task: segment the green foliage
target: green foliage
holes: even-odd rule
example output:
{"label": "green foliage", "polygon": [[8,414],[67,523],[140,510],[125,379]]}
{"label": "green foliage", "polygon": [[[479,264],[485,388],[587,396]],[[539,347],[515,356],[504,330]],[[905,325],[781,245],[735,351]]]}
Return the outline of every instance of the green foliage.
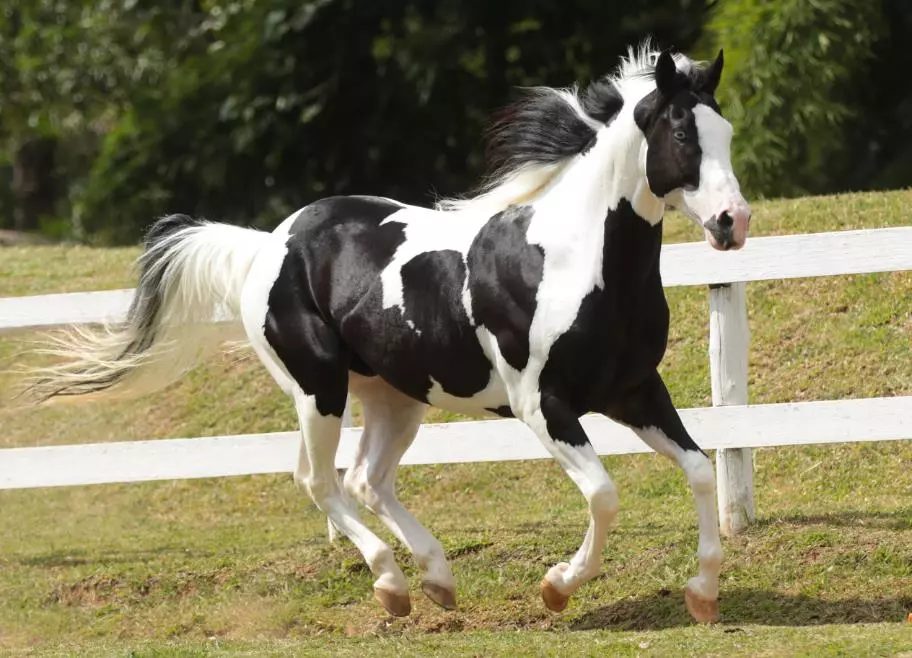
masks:
{"label": "green foliage", "polygon": [[[21,0],[0,6],[0,165],[11,164],[12,168],[0,171],[0,182],[10,181],[17,166],[26,175],[42,179],[45,185],[57,178],[64,182],[58,217],[43,221],[44,232],[60,237],[74,228],[67,216],[70,201],[80,195],[86,171],[92,166],[100,141],[129,105],[133,90],[157,86],[175,47],[171,32],[179,33],[186,26],[192,2],[169,3],[165,8],[132,0]],[[21,147],[42,139],[51,153],[44,164],[53,171],[28,171],[21,157]],[[0,226],[9,225],[9,208],[0,195]],[[16,192],[21,196],[30,192],[28,183]]]}
{"label": "green foliage", "polygon": [[912,87],[901,82],[903,71],[912,70],[912,3],[902,0],[732,0],[711,4],[706,0],[633,0],[619,5],[595,0],[533,0],[529,2],[474,0],[359,2],[352,0],[179,0],[162,4],[130,0],[20,0],[0,4],[0,223],[96,242],[133,243],[155,215],[184,212],[240,223],[271,227],[289,211],[326,194],[379,194],[421,204],[469,190],[483,172],[482,133],[489,114],[508,100],[513,86],[583,82],[612,68],[625,49],[648,35],[688,53],[699,39],[703,56],[725,47],[727,64],[720,95],[724,111],[737,127],[733,157],[746,192],[752,197],[902,186],[912,178]]}
{"label": "green foliage", "polygon": [[718,4],[707,27],[712,42],[726,51],[726,75],[718,97],[737,134],[733,146],[733,161],[743,188],[750,194],[792,195],[825,189],[846,153],[846,133],[851,130],[850,120],[857,119],[858,101],[852,92],[873,59],[873,43],[884,31],[880,3],[863,0],[729,0]]}
{"label": "green foliage", "polygon": [[[201,2],[184,30],[167,30],[180,38],[173,52],[163,48],[159,79],[147,85],[127,83],[129,102],[119,110],[73,208],[79,226],[97,241],[131,242],[156,214],[179,211],[248,224],[274,225],[287,212],[321,196],[338,193],[374,193],[426,204],[437,194],[464,193],[482,171],[481,134],[489,113],[508,99],[512,85],[563,84],[605,73],[628,46],[650,31],[683,47],[695,41],[705,14],[705,3],[680,0],[628,2],[626,21],[616,21],[616,8],[590,0],[490,3],[479,0],[407,1],[395,3],[357,3],[352,0],[267,1]],[[127,24],[143,26],[147,19],[132,9],[121,17]]]}

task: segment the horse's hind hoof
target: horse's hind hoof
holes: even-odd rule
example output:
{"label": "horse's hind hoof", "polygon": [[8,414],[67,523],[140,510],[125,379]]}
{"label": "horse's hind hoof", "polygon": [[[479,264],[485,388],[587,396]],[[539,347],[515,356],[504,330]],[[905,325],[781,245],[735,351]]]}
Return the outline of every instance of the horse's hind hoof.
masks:
{"label": "horse's hind hoof", "polygon": [[541,581],[540,588],[542,598],[546,607],[553,612],[560,612],[565,609],[569,600],[569,596],[560,592],[546,578]]}
{"label": "horse's hind hoof", "polygon": [[456,606],[455,592],[451,589],[446,588],[442,586],[425,580],[422,584],[422,590],[429,599],[446,610],[454,610]]}
{"label": "horse's hind hoof", "polygon": [[696,622],[701,623],[714,623],[719,621],[719,609],[718,600],[713,600],[705,599],[692,592],[689,588],[685,588],[685,603],[688,611]]}
{"label": "horse's hind hoof", "polygon": [[398,594],[375,586],[374,592],[375,597],[391,616],[404,617],[409,615],[411,611],[411,605],[408,593],[402,594]]}

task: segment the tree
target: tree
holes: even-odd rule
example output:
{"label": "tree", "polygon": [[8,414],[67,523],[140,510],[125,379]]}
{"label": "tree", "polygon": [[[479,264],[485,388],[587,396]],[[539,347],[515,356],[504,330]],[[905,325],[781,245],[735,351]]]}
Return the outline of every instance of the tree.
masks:
{"label": "tree", "polygon": [[719,95],[725,114],[734,124],[733,160],[743,188],[752,195],[786,195],[830,191],[837,187],[850,152],[850,121],[858,114],[860,103],[857,92],[874,59],[873,44],[884,31],[881,3],[862,0],[730,0],[716,6],[708,25],[706,42],[725,49],[726,69]]}
{"label": "tree", "polygon": [[172,61],[161,82],[153,88],[132,88],[131,103],[107,137],[76,209],[84,227],[101,240],[131,242],[156,215],[177,210],[235,222],[272,226],[291,210],[324,195],[349,193],[380,194],[427,205],[436,194],[465,193],[484,169],[481,134],[490,113],[509,99],[511,85],[564,85],[608,72],[627,47],[652,30],[661,41],[687,49],[697,37],[705,15],[705,3],[680,0],[630,2],[624,20],[619,20],[614,5],[593,0],[559,1],[415,0],[366,3],[350,0],[240,0],[233,2],[201,2],[202,16],[193,34],[194,44]]}
{"label": "tree", "polygon": [[14,216],[16,228],[35,229],[42,220],[47,231],[71,232],[70,221],[58,219],[54,228],[45,222],[68,212],[69,202],[79,191],[101,140],[129,103],[133,89],[156,85],[172,53],[180,49],[182,31],[194,15],[193,2],[168,3],[167,8],[141,6],[133,0],[20,0],[0,6],[0,172],[6,170],[15,201],[15,208],[0,208],[0,227],[6,218]]}

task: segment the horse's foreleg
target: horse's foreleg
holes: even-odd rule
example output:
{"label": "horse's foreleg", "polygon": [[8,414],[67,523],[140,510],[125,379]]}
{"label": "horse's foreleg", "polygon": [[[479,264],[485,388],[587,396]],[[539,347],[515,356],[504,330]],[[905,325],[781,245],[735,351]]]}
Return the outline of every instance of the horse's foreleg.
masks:
{"label": "horse's foreleg", "polygon": [[567,405],[556,398],[543,394],[540,405],[522,413],[522,419],[538,436],[545,446],[575,483],[587,500],[590,513],[590,523],[582,544],[569,563],[564,562],[554,565],[546,574],[541,584],[541,593],[546,606],[553,611],[563,611],[571,594],[583,584],[598,574],[608,531],[617,515],[619,505],[616,488],[590,443],[577,417]]}
{"label": "horse's foreleg", "polygon": [[649,381],[620,404],[609,410],[608,415],[632,428],[643,441],[657,452],[675,461],[685,473],[694,496],[697,511],[699,532],[698,550],[699,574],[689,580],[685,592],[685,602],[690,613],[698,622],[713,622],[718,620],[719,577],[722,559],[722,552],[715,498],[715,477],[712,463],[687,433],[660,377],[657,372]]}

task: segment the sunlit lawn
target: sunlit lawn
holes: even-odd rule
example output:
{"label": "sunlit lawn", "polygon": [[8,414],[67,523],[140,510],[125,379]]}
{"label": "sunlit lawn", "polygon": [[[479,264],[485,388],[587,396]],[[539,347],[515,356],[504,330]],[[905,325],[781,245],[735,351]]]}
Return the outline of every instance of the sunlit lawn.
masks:
{"label": "sunlit lawn", "polygon": [[[360,655],[546,654],[871,655],[912,651],[912,625],[903,621],[912,610],[912,442],[776,449],[757,451],[757,504],[761,520],[744,535],[725,543],[721,624],[711,628],[691,626],[679,590],[695,569],[696,522],[683,476],[654,454],[605,459],[621,490],[623,512],[605,554],[604,574],[582,589],[562,615],[549,614],[538,600],[537,583],[550,565],[571,555],[582,538],[586,521],[583,500],[554,463],[538,462],[402,468],[400,478],[401,498],[442,539],[459,581],[460,610],[444,613],[422,598],[410,559],[400,550],[400,562],[414,579],[414,613],[406,620],[389,619],[371,599],[371,576],[351,545],[330,546],[325,540],[325,521],[285,475],[0,492],[0,650],[74,654],[246,653]],[[912,394],[912,274],[900,273],[749,284],[752,402]],[[0,441],[4,447],[290,429],[294,413],[252,358],[215,359],[159,395],[142,399],[24,408],[12,399],[15,377],[0,375]],[[0,296],[130,287],[129,265],[136,249],[100,250],[77,247],[30,247],[0,250]],[[757,203],[752,229],[759,235],[912,224],[912,191]],[[663,371],[679,407],[709,405],[706,293],[698,288],[671,289],[672,335]],[[32,360],[21,336],[0,339],[0,368]],[[678,216],[666,220],[669,240],[698,240],[697,232]]]}

